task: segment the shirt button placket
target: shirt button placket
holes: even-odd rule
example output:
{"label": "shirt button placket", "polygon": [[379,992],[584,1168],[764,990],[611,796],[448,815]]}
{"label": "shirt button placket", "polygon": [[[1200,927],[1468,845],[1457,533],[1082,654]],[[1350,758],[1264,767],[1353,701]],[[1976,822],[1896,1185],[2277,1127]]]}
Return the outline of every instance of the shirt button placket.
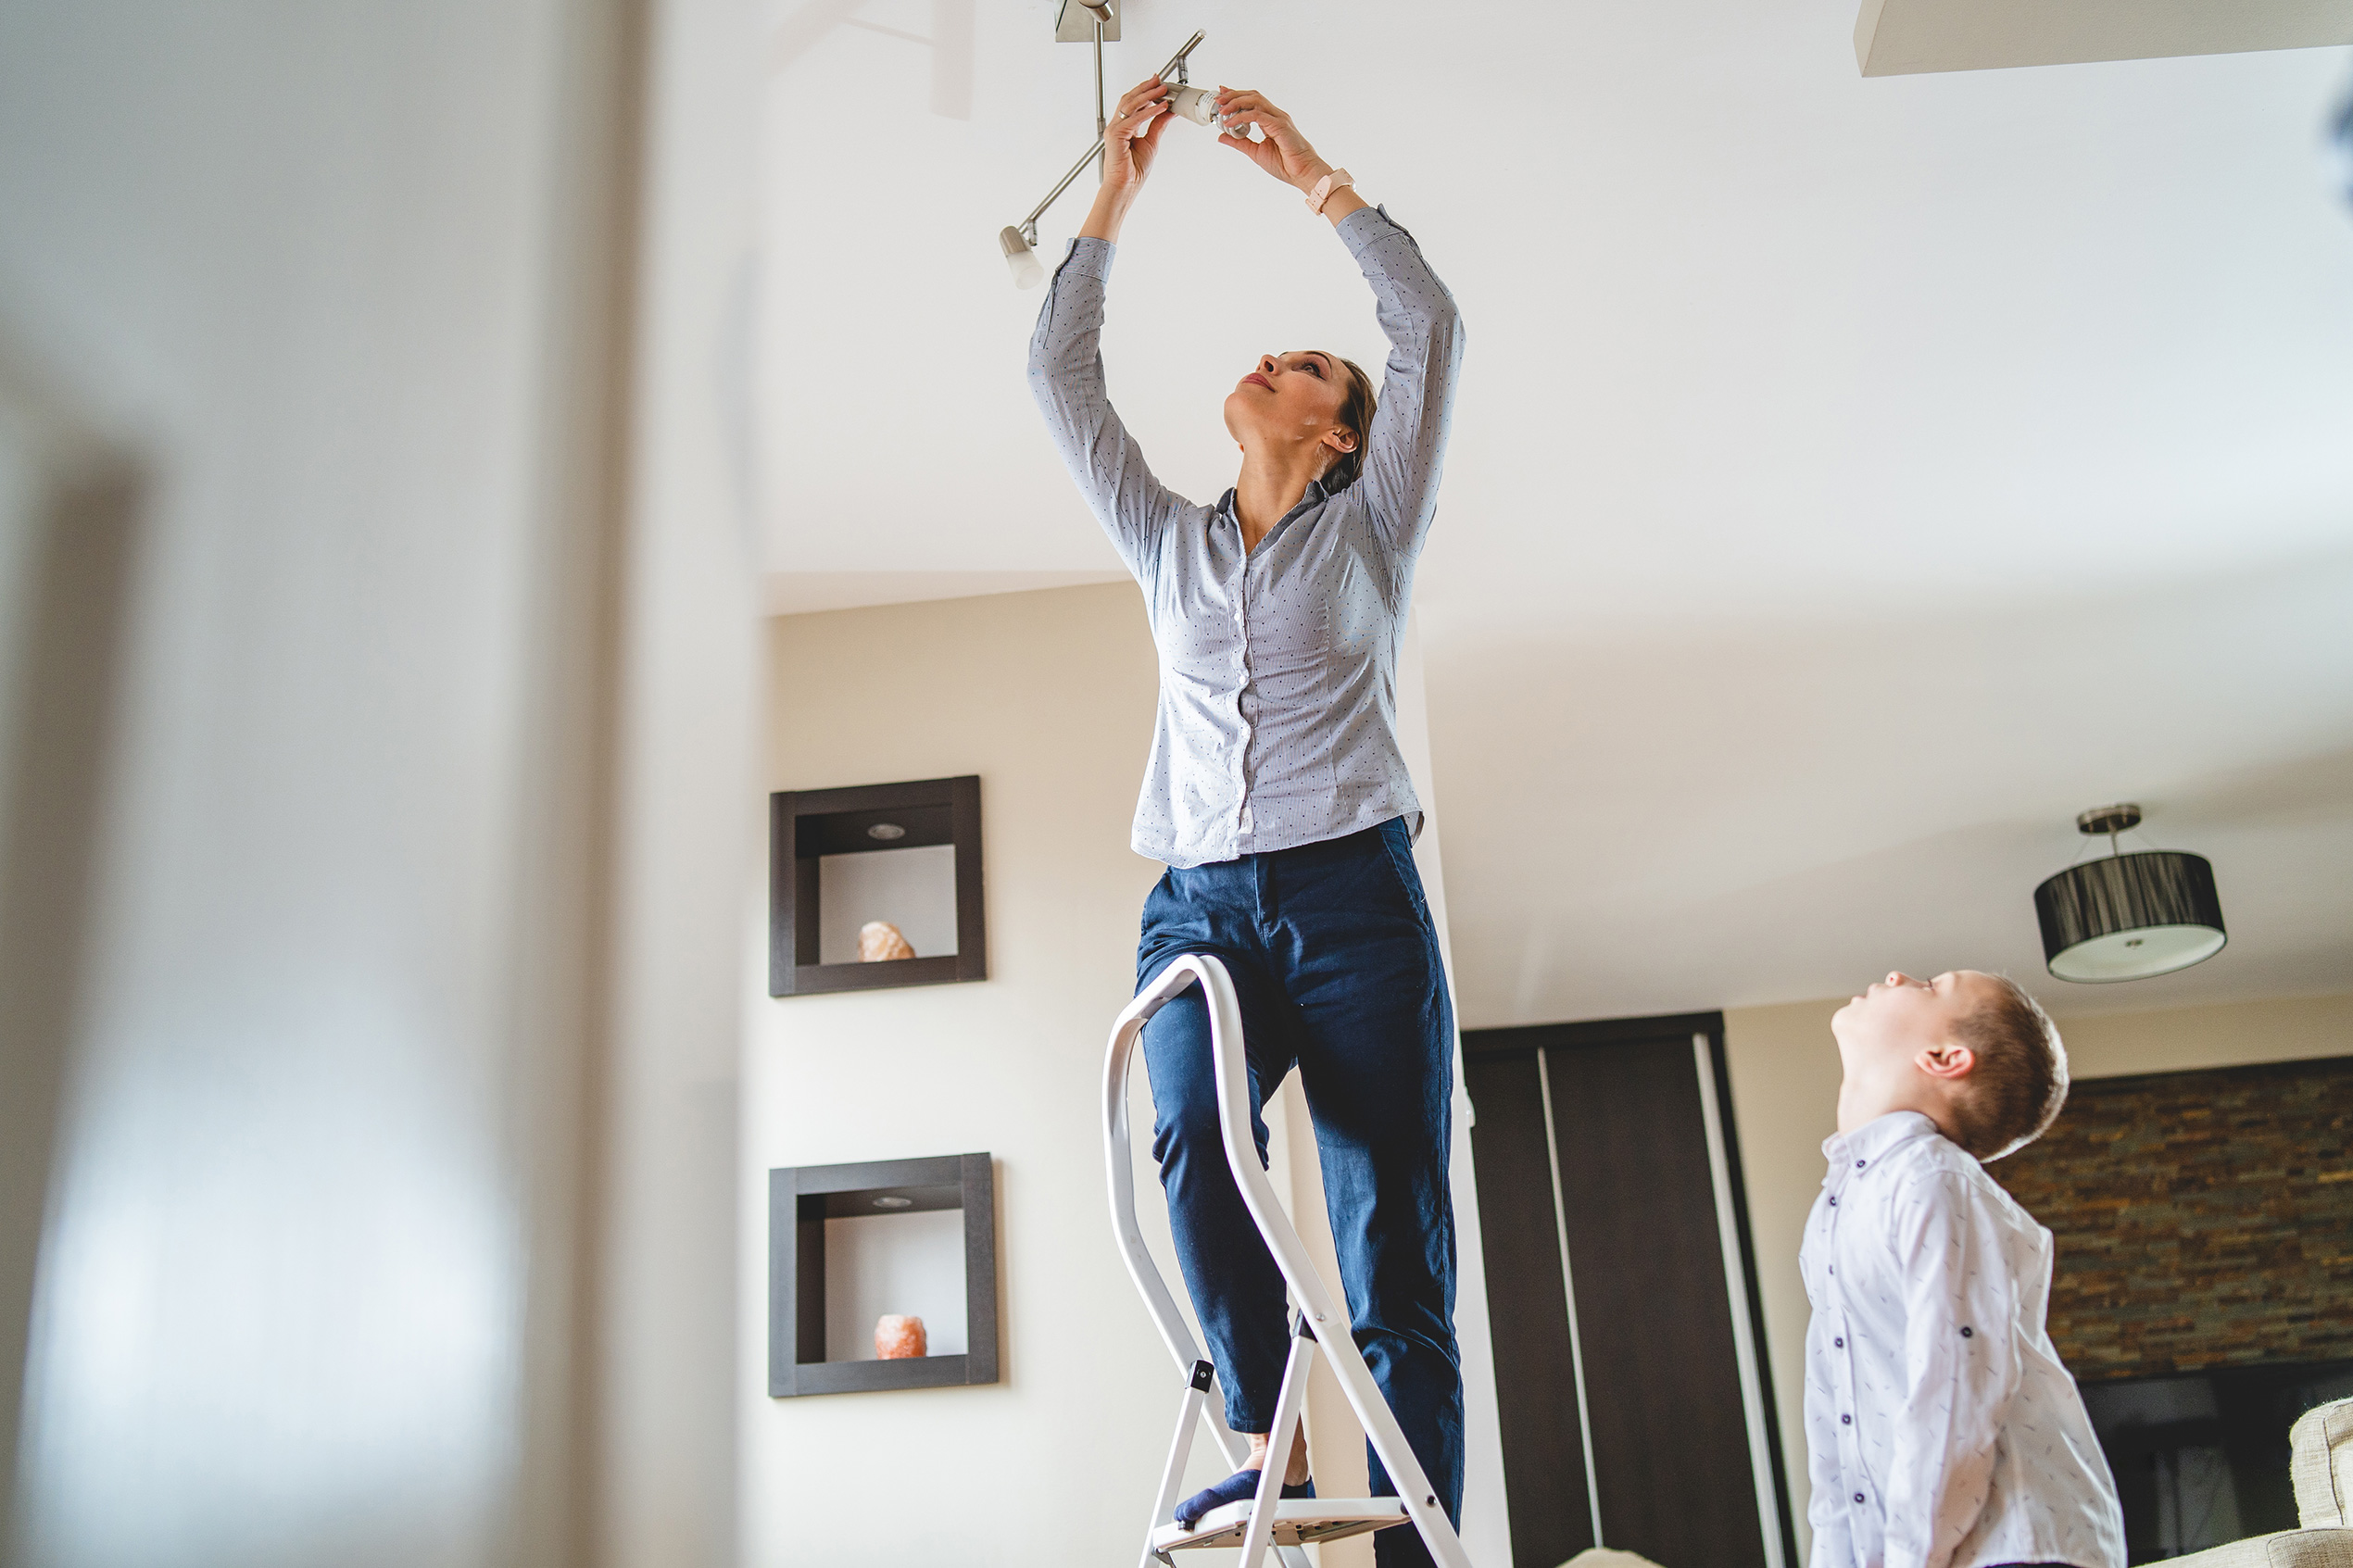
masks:
{"label": "shirt button placket", "polygon": [[1237,836],[1250,834],[1252,827],[1252,810],[1249,803],[1246,761],[1250,731],[1242,710],[1242,692],[1248,682],[1246,602],[1249,579],[1249,562],[1246,556],[1237,577],[1234,602],[1235,684],[1234,709],[1237,740],[1234,748],[1233,775],[1238,806]]}

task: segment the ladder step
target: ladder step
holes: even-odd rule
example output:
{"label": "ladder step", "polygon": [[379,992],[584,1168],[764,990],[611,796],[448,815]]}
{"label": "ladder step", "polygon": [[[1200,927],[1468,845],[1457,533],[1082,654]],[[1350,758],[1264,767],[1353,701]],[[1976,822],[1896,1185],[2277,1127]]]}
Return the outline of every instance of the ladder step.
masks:
{"label": "ladder step", "polygon": [[[1394,1498],[1368,1499],[1305,1499],[1278,1502],[1271,1538],[1277,1546],[1295,1546],[1353,1536],[1407,1523],[1408,1517],[1402,1502]],[[1245,1499],[1223,1506],[1203,1516],[1190,1532],[1173,1523],[1155,1529],[1151,1539],[1153,1550],[1163,1552],[1203,1547],[1231,1547],[1240,1544],[1256,1502]]]}

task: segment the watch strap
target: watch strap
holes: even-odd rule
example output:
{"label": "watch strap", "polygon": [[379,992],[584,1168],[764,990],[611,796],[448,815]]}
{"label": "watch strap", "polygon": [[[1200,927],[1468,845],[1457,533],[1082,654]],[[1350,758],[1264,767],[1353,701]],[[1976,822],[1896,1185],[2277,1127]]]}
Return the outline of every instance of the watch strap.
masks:
{"label": "watch strap", "polygon": [[1320,179],[1305,198],[1305,204],[1311,212],[1320,215],[1332,194],[1339,190],[1351,187],[1353,183],[1353,176],[1344,169],[1333,170]]}

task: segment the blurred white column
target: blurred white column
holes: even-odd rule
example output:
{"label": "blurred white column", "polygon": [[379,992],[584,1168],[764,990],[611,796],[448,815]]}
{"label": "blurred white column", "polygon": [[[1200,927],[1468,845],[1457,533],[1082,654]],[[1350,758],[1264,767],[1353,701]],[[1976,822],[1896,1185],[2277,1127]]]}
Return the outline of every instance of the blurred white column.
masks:
{"label": "blurred white column", "polygon": [[[732,7],[686,0],[361,0],[336,6],[0,3],[0,311],[135,456],[145,484],[104,789],[91,788],[98,872],[89,935],[61,956],[53,1045],[71,1044],[48,1179],[10,1147],[8,1216],[44,1206],[13,1502],[11,1556],[39,1564],[574,1564],[726,1561],[731,1470],[729,1138],[754,676],[751,577],[719,372],[740,310],[742,159],[724,160],[726,80],[699,97],[689,77],[723,60]],[[0,1283],[23,1278],[28,1225],[0,1230]],[[23,776],[23,728],[0,717],[0,780]],[[0,858],[0,920],[21,911],[19,864]],[[19,793],[5,796],[0,857],[21,844]]]}

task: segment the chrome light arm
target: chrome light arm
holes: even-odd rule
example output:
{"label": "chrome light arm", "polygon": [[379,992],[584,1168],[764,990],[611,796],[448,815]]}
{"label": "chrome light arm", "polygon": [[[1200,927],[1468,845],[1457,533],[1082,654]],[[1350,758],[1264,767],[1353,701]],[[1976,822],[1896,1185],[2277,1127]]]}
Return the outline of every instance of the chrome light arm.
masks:
{"label": "chrome light arm", "polygon": [[[1033,247],[1038,242],[1037,222],[1075,181],[1090,161],[1096,160],[1105,150],[1106,130],[1102,118],[1100,55],[1098,58],[1098,106],[1099,133],[1093,144],[1016,227],[1023,240]],[[1188,81],[1187,62],[1190,54],[1205,40],[1205,31],[1196,30],[1156,74],[1165,81],[1174,71],[1176,83],[1183,84]]]}

